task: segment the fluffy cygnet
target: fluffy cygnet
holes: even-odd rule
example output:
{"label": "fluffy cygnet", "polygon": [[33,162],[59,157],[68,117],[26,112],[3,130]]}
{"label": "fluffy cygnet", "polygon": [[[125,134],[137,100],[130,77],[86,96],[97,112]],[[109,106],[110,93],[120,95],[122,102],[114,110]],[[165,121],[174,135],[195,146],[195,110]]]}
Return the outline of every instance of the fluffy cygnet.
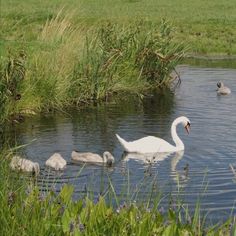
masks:
{"label": "fluffy cygnet", "polygon": [[218,86],[217,93],[217,94],[222,95],[227,95],[231,93],[231,90],[223,84],[224,83],[220,81],[220,82],[217,83],[217,88]]}
{"label": "fluffy cygnet", "polygon": [[45,162],[46,166],[50,167],[56,170],[60,170],[64,169],[67,163],[65,159],[61,156],[62,155],[58,153],[54,153],[46,162],[46,164]]}
{"label": "fluffy cygnet", "polygon": [[106,151],[103,154],[103,156],[101,156],[95,153],[88,152],[84,152],[72,151],[72,152],[71,156],[72,160],[83,162],[90,163],[104,163],[108,165],[112,165],[113,164],[115,160],[113,156],[110,152]]}
{"label": "fluffy cygnet", "polygon": [[27,159],[21,158],[20,156],[15,155],[12,159],[10,165],[10,166],[12,170],[16,170],[26,172],[31,172],[37,174],[39,174],[40,170],[39,164],[37,162],[33,162]]}

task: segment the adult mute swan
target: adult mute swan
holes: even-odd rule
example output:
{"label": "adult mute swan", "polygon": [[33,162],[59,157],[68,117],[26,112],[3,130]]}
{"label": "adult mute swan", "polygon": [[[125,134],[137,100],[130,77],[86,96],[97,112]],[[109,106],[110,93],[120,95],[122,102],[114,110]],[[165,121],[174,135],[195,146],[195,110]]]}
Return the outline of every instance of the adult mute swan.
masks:
{"label": "adult mute swan", "polygon": [[103,154],[103,156],[101,156],[95,153],[89,152],[84,152],[72,151],[71,156],[72,160],[87,163],[103,163],[109,165],[109,166],[113,164],[115,160],[114,159],[114,158],[110,152],[106,151]]}
{"label": "adult mute swan", "polygon": [[10,166],[12,170],[16,170],[26,172],[31,172],[37,175],[38,173],[39,175],[40,169],[39,164],[37,162],[33,162],[30,160],[19,157],[21,156],[14,155],[12,159],[10,165]]}
{"label": "adult mute swan", "polygon": [[223,84],[224,83],[220,81],[220,82],[217,83],[217,88],[218,86],[217,93],[217,94],[222,95],[227,95],[231,93],[231,90]]}
{"label": "adult mute swan", "polygon": [[183,116],[180,117],[176,118],[173,122],[171,128],[171,132],[172,138],[175,144],[175,146],[170,144],[164,140],[160,138],[152,136],[148,136],[134,141],[128,142],[122,138],[117,134],[116,135],[120,143],[126,152],[141,153],[143,154],[148,153],[156,153],[171,152],[175,152],[179,151],[184,150],[184,145],[182,141],[178,136],[176,130],[176,128],[178,124],[182,124],[185,128],[188,134],[190,130],[190,122],[188,118]]}
{"label": "adult mute swan", "polygon": [[46,161],[45,165],[46,163],[46,166],[50,167],[56,170],[63,170],[65,167],[67,163],[65,159],[62,157],[60,153],[55,153]]}

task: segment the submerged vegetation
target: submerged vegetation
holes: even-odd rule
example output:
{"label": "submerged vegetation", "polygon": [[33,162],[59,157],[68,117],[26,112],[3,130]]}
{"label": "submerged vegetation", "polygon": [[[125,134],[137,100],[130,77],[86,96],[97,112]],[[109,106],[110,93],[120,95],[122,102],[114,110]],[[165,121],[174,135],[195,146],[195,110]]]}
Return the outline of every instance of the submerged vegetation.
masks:
{"label": "submerged vegetation", "polygon": [[188,210],[187,206],[180,205],[174,208],[170,206],[165,213],[159,205],[158,197],[154,204],[150,205],[150,200],[143,204],[127,200],[126,202],[120,201],[111,182],[109,190],[95,201],[90,194],[86,194],[81,198],[73,201],[72,198],[74,187],[69,185],[64,185],[58,194],[52,190],[40,190],[37,186],[37,178],[33,176],[25,178],[21,173],[11,173],[9,166],[11,155],[4,150],[0,156],[1,165],[0,166],[0,221],[1,225],[0,230],[0,235],[18,235],[20,231],[22,235],[141,235],[167,235],[213,235],[231,235],[234,230],[233,219],[230,219],[222,225],[205,225],[204,220],[204,216],[201,216],[199,204],[196,206],[195,213],[191,216]]}
{"label": "submerged vegetation", "polygon": [[65,14],[61,11],[54,17],[47,20],[37,37],[37,41],[41,47],[30,50],[26,47],[19,55],[11,53],[1,60],[1,97],[4,101],[1,105],[1,115],[3,120],[11,115],[27,113],[31,114],[38,111],[56,109],[61,109],[67,106],[106,99],[115,94],[121,95],[127,93],[140,96],[149,90],[161,87],[170,87],[180,79],[177,74],[171,75],[186,52],[186,46],[174,42],[174,33],[170,24],[164,21],[159,25],[146,21],[136,21],[126,25],[109,22],[105,22],[96,27],[90,27],[87,31],[81,26],[75,26],[71,24],[70,14]]}

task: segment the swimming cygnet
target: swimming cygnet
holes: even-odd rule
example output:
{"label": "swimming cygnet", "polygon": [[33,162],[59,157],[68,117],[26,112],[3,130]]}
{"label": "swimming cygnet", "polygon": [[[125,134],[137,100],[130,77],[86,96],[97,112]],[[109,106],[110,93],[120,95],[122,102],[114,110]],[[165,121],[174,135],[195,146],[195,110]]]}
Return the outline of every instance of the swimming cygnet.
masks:
{"label": "swimming cygnet", "polygon": [[62,154],[57,153],[55,153],[46,161],[45,165],[46,163],[46,166],[48,166],[56,170],[60,170],[64,169],[67,163],[61,155]]}
{"label": "swimming cygnet", "polygon": [[217,88],[218,86],[217,93],[217,94],[222,95],[227,95],[231,93],[231,91],[228,87],[224,86],[223,81],[222,83],[221,81],[217,83]]}
{"label": "swimming cygnet", "polygon": [[115,160],[111,153],[107,151],[104,152],[102,157],[99,155],[95,153],[88,152],[84,152],[72,151],[72,152],[71,156],[72,160],[77,161],[88,163],[102,163],[106,164],[110,166],[113,164]]}
{"label": "swimming cygnet", "polygon": [[31,172],[37,175],[38,173],[39,175],[40,169],[39,164],[37,162],[33,162],[27,159],[21,158],[20,156],[14,155],[12,159],[10,165],[10,166],[12,170],[16,170],[26,172]]}

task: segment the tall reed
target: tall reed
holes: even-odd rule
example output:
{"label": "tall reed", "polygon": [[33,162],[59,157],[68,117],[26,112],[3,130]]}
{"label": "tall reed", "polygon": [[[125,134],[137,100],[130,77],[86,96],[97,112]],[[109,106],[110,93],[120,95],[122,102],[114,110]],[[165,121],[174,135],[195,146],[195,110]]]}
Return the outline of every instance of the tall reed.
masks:
{"label": "tall reed", "polygon": [[5,61],[1,61],[0,66],[0,119],[0,123],[10,115],[14,116],[16,112],[16,110],[17,102],[21,99],[22,95],[21,96],[20,88],[22,83],[25,78],[25,74],[26,70],[25,68],[26,56],[24,52],[20,50],[20,52],[13,55],[9,53],[9,57]]}
{"label": "tall reed", "polygon": [[139,21],[124,25],[110,22],[104,23],[99,23],[95,27],[91,27],[87,29],[81,24],[74,25],[72,14],[66,12],[62,10],[46,21],[42,29],[37,38],[37,46],[33,50],[25,47],[25,51],[27,55],[27,61],[21,65],[16,63],[24,58],[14,54],[10,55],[9,63],[1,59],[1,82],[0,80],[1,99],[5,105],[1,107],[8,116],[14,112],[9,97],[9,90],[13,99],[19,98],[17,103],[14,101],[14,109],[22,114],[31,114],[37,111],[48,111],[54,109],[62,109],[69,106],[83,102],[89,103],[92,101],[105,100],[115,94],[123,96],[127,94],[135,94],[141,97],[144,94],[153,89],[160,87],[170,87],[175,78],[171,77],[171,72],[173,72],[185,53],[185,46],[174,43],[174,34],[170,25],[164,21],[159,25],[153,24],[146,21]]}

